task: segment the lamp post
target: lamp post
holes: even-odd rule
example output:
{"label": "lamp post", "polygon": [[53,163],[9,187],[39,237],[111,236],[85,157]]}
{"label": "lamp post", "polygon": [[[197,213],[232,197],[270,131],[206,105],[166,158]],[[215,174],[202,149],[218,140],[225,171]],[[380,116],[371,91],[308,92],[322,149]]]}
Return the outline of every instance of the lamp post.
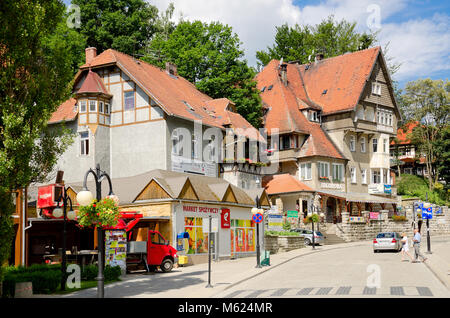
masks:
{"label": "lamp post", "polygon": [[[259,223],[256,223],[256,251],[257,263],[256,268],[262,268],[261,264],[260,263],[260,252],[259,233]],[[252,215],[254,215],[258,213],[262,213],[261,214],[264,212],[260,207],[259,197],[257,195],[256,200],[256,207],[252,208],[251,213],[252,211]]]}
{"label": "lamp post", "polygon": [[[58,218],[62,215],[64,216],[63,229],[62,257],[61,268],[62,275],[61,278],[61,290],[65,290],[66,280],[66,265],[67,261],[66,252],[66,244],[67,228],[66,230],[67,217],[69,220],[73,220],[77,217],[74,211],[73,211],[71,198],[67,194],[67,188],[63,186],[63,192],[60,196],[56,201],[58,202],[57,207],[53,211],[53,216]],[[59,206],[61,199],[63,203],[63,207],[62,212]],[[70,204],[70,210],[67,214],[67,205],[68,201]]]}
{"label": "lamp post", "polygon": [[[96,197],[97,201],[101,201],[101,182],[106,178],[109,184],[109,196],[114,196],[112,188],[112,183],[110,178],[108,174],[104,171],[100,171],[100,166],[98,163],[95,170],[89,169],[86,173],[84,178],[83,189],[77,195],[77,202],[81,205],[85,206],[90,204],[94,200],[92,193],[88,190],[87,185],[87,179],[90,173],[94,176],[96,189]],[[103,271],[104,263],[104,246],[103,229],[99,226],[97,226],[98,262],[98,275],[96,279],[98,283],[97,284],[97,298],[104,298],[104,275]]]}

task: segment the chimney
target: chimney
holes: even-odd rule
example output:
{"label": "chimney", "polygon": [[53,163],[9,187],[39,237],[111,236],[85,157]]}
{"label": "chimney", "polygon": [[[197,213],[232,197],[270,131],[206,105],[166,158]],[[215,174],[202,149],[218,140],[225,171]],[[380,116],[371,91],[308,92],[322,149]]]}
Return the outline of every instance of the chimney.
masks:
{"label": "chimney", "polygon": [[170,74],[176,76],[177,76],[177,67],[174,63],[168,62],[166,62],[166,71]]}
{"label": "chimney", "polygon": [[279,70],[279,75],[283,84],[286,86],[287,86],[287,64],[285,63],[281,64],[280,63]]}
{"label": "chimney", "polygon": [[94,47],[90,47],[85,49],[86,63],[87,64],[91,64],[92,60],[97,56],[97,49]]}
{"label": "chimney", "polygon": [[323,59],[324,58],[324,54],[322,53],[317,53],[315,58],[315,62],[317,62]]}

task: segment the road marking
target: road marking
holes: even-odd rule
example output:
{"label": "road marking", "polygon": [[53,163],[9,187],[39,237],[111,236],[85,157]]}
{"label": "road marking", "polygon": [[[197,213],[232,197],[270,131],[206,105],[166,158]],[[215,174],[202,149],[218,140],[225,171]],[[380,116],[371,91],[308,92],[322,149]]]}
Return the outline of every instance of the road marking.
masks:
{"label": "road marking", "polygon": [[261,294],[267,291],[268,290],[258,290],[254,291],[245,297],[248,298],[255,298],[259,296]]}
{"label": "road marking", "polygon": [[428,287],[416,287],[418,292],[420,296],[430,296],[432,297],[433,295],[431,291]]}
{"label": "road marking", "polygon": [[350,293],[351,287],[349,286],[342,286],[337,290],[336,295],[348,295]]}
{"label": "road marking", "polygon": [[366,295],[375,295],[376,293],[376,287],[368,287],[366,286],[363,291],[363,294]]}
{"label": "road marking", "polygon": [[404,287],[398,286],[394,286],[390,287],[390,293],[391,295],[395,295],[404,296],[405,294],[403,288]]}
{"label": "road marking", "polygon": [[244,291],[245,290],[237,290],[239,291],[235,291],[230,294],[224,297],[227,298],[232,298]]}
{"label": "road marking", "polygon": [[271,296],[281,296],[289,290],[289,288],[283,288],[279,289],[273,293],[272,294]]}
{"label": "road marking", "polygon": [[324,288],[319,288],[319,289],[316,293],[316,295],[328,295],[328,293],[334,288],[330,287],[326,287]]}
{"label": "road marking", "polygon": [[298,293],[297,291],[297,295],[307,295],[315,288],[305,288],[301,289]]}

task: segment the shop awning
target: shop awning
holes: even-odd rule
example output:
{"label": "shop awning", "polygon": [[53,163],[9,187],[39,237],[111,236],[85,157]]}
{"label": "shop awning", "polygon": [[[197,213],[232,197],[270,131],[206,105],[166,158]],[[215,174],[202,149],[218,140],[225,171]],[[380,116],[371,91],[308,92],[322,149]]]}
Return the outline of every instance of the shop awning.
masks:
{"label": "shop awning", "polygon": [[395,204],[399,202],[396,199],[384,197],[381,197],[364,193],[354,193],[356,192],[347,193],[336,191],[322,190],[317,192],[319,193],[317,194],[322,195],[336,197],[344,199],[349,202],[373,203],[382,203]]}

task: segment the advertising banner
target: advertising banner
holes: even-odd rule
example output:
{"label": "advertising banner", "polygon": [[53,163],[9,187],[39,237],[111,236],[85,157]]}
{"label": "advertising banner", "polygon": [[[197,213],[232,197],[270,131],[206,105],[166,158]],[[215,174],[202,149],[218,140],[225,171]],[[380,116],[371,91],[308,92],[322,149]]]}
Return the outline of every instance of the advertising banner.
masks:
{"label": "advertising banner", "polygon": [[106,260],[105,264],[112,266],[121,266],[122,272],[126,272],[126,260],[127,238],[125,230],[105,230],[105,256]]}
{"label": "advertising banner", "polygon": [[282,231],[283,222],[282,221],[282,215],[276,214],[268,214],[268,230],[275,231]]}

